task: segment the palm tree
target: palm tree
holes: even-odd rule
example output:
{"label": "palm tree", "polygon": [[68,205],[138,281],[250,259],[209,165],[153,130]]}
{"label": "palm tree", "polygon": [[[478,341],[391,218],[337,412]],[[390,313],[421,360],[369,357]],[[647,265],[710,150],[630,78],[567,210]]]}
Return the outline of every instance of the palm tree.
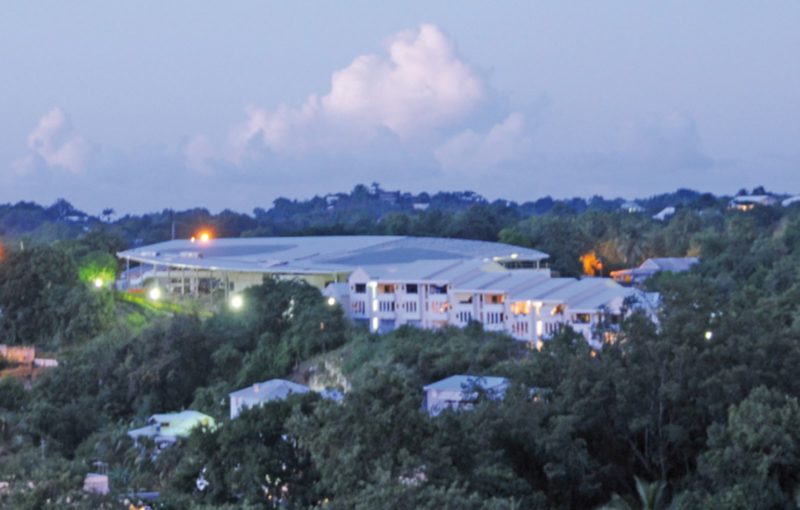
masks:
{"label": "palm tree", "polygon": [[115,214],[115,210],[112,208],[106,208],[102,210],[101,215],[104,219],[105,218],[106,223],[111,221],[111,217]]}
{"label": "palm tree", "polygon": [[645,482],[638,477],[634,477],[636,490],[638,500],[629,495],[627,498],[620,497],[618,494],[614,494],[609,502],[596,510],[666,510],[668,506],[665,501],[665,493],[666,485],[665,481]]}

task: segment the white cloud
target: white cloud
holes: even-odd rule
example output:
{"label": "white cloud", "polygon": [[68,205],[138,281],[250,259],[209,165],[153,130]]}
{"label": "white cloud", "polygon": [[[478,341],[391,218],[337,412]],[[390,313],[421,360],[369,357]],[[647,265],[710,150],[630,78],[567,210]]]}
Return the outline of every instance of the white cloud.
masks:
{"label": "white cloud", "polygon": [[532,142],[526,131],[524,116],[518,112],[513,112],[504,121],[493,126],[485,135],[481,135],[472,130],[466,130],[452,137],[434,151],[434,155],[445,172],[452,173],[484,174],[494,172],[516,162],[520,161],[531,154]]}
{"label": "white cloud", "polygon": [[674,112],[657,118],[631,125],[622,131],[617,148],[621,158],[628,159],[629,165],[677,171],[707,168],[713,165],[713,160],[706,155],[697,125],[693,117],[688,114],[680,112]]}
{"label": "white cloud", "polygon": [[405,31],[392,36],[387,43],[387,55],[366,54],[356,57],[350,65],[333,73],[330,91],[321,97],[312,94],[301,107],[283,106],[273,111],[255,107],[248,108],[246,121],[232,130],[229,142],[228,158],[238,164],[254,145],[262,144],[275,152],[301,152],[311,149],[335,149],[364,143],[385,130],[404,140],[423,139],[435,130],[448,127],[472,112],[484,97],[484,86],[480,78],[457,56],[454,45],[436,26],[427,24],[416,30]]}
{"label": "white cloud", "polygon": [[37,161],[41,161],[49,167],[65,169],[76,174],[81,173],[85,170],[90,150],[90,145],[83,137],[76,133],[67,115],[60,107],[56,107],[42,117],[32,132],[28,135],[27,144],[30,151],[29,155],[16,161],[14,165],[17,170],[21,172],[29,171],[35,167]]}

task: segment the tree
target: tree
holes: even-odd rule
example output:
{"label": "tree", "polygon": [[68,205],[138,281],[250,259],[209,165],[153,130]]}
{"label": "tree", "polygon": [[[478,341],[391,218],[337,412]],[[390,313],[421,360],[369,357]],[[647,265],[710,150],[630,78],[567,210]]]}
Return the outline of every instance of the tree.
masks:
{"label": "tree", "polygon": [[726,424],[712,424],[708,432],[709,449],[699,458],[698,472],[707,483],[706,501],[727,508],[769,508],[788,507],[792,504],[800,482],[800,406],[797,399],[762,386],[753,390],[747,398],[737,405],[730,407]]}

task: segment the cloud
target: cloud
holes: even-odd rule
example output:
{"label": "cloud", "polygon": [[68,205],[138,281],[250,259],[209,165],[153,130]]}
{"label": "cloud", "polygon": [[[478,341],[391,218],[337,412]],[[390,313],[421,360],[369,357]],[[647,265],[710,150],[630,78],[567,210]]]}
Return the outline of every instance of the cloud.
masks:
{"label": "cloud", "polygon": [[27,143],[29,154],[15,162],[14,166],[19,172],[24,173],[32,170],[39,164],[43,164],[48,167],[63,169],[75,174],[81,173],[85,170],[90,151],[90,145],[83,137],[77,134],[66,113],[59,107],[55,107],[41,118],[36,126],[28,136]]}
{"label": "cloud", "polygon": [[678,171],[704,169],[711,167],[715,161],[705,153],[697,125],[692,115],[681,112],[674,112],[664,116],[631,125],[622,130],[617,149],[620,158],[624,159],[632,166],[645,166],[649,168]]}
{"label": "cloud", "polygon": [[481,135],[472,130],[465,130],[449,139],[443,144],[434,150],[434,156],[446,173],[458,173],[481,174],[494,173],[516,162],[520,162],[530,155],[532,144],[531,139],[525,128],[525,118],[520,112],[513,112],[503,121],[493,126],[485,135]]}
{"label": "cloud", "polygon": [[366,54],[358,56],[346,67],[332,73],[330,90],[322,96],[312,95],[299,107],[282,106],[272,111],[257,107],[248,108],[246,121],[232,129],[227,157],[238,164],[255,148],[263,146],[275,152],[303,152],[315,149],[340,150],[344,147],[360,146],[387,131],[403,141],[422,140],[434,131],[451,126],[471,113],[484,98],[484,84],[472,69],[458,57],[453,43],[435,25],[425,24],[418,29],[400,32],[387,40],[386,55]]}

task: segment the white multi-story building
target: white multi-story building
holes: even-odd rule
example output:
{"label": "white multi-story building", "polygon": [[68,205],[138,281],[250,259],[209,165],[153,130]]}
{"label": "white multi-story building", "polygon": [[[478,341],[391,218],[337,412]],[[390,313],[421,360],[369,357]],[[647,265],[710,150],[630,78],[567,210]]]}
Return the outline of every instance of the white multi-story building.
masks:
{"label": "white multi-story building", "polygon": [[357,269],[349,276],[348,313],[353,320],[367,324],[373,332],[387,332],[404,325],[435,329],[449,325],[461,327],[472,321],[480,322],[486,331],[503,331],[522,341],[537,345],[567,326],[582,334],[592,346],[599,347],[610,338],[627,310],[639,307],[647,309],[649,302],[641,291],[624,287],[607,278],[553,278],[547,269],[510,269],[493,261],[476,261],[451,260],[445,261],[391,265]]}

